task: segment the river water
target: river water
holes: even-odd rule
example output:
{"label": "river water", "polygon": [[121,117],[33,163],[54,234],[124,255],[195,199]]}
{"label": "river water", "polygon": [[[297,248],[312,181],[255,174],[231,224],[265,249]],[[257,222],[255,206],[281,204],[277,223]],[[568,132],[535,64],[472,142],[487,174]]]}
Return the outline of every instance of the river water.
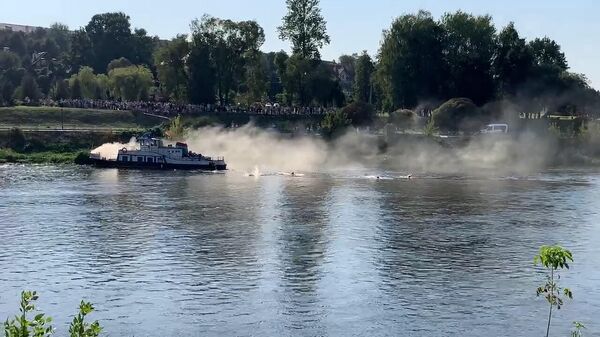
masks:
{"label": "river water", "polygon": [[[98,310],[91,317],[100,320],[108,336],[543,336],[548,310],[543,298],[536,298],[535,290],[545,277],[532,263],[539,245],[558,243],[573,250],[575,262],[559,281],[571,287],[574,297],[554,317],[553,332],[566,337],[574,319],[586,323],[588,336],[600,333],[600,174],[590,170],[557,170],[524,176],[501,177],[419,176],[411,180],[397,178],[403,173],[352,171],[295,176],[274,175],[255,178],[231,170],[225,174],[104,170],[71,166],[38,166],[0,165],[0,320],[17,313],[19,291],[32,288],[40,292],[39,307],[54,317],[57,332],[64,335],[81,298],[92,301]],[[376,173],[387,179],[374,179]]]}

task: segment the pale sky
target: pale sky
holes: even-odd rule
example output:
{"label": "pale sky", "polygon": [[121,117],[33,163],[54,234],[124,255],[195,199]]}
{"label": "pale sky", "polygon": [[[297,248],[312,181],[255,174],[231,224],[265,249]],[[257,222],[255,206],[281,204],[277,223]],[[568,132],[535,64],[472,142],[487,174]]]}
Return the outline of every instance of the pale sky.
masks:
{"label": "pale sky", "polygon": [[[498,30],[513,20],[522,36],[528,39],[546,36],[556,40],[565,52],[572,71],[586,74],[595,88],[600,88],[600,19],[600,1],[586,0],[506,0],[500,1],[465,0],[321,0],[321,7],[332,43],[322,50],[322,59],[335,60],[342,54],[350,54],[365,50],[374,55],[378,49],[383,29],[388,28],[395,17],[421,9],[428,10],[438,19],[445,12],[461,9],[475,14],[491,14]],[[285,0],[169,0],[165,1],[139,0],[105,0],[97,1],[75,0],[37,0],[19,1],[5,0],[0,6],[0,22],[48,27],[52,22],[63,22],[73,29],[86,25],[93,14],[111,11],[122,11],[128,14],[134,27],[144,28],[151,34],[167,39],[181,33],[188,33],[191,20],[207,13],[214,16],[239,20],[255,20],[265,29],[266,41],[262,49],[268,51],[289,50],[288,42],[279,41],[276,29],[285,13]]]}

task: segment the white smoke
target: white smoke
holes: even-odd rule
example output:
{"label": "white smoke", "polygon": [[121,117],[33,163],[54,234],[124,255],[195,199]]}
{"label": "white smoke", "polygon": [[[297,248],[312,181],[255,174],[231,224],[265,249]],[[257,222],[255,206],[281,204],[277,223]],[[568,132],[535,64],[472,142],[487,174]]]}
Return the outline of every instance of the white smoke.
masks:
{"label": "white smoke", "polygon": [[122,149],[133,150],[139,150],[139,145],[135,137],[132,137],[128,143],[121,143],[117,142],[111,143],[106,143],[96,148],[91,151],[92,154],[98,155],[103,158],[110,160],[116,160],[118,156],[118,151]]}

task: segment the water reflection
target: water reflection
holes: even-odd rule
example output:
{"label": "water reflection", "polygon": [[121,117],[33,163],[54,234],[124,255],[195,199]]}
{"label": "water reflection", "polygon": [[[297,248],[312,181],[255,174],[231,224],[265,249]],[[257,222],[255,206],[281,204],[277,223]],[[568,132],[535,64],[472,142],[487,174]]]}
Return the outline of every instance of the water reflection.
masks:
{"label": "water reflection", "polygon": [[43,294],[41,306],[54,314],[60,334],[65,334],[67,323],[81,297],[93,300],[99,309],[97,315],[110,335],[181,336],[207,335],[406,336],[454,335],[479,336],[502,330],[507,335],[541,335],[538,322],[545,318],[542,302],[536,301],[534,288],[544,278],[532,268],[531,258],[539,245],[559,242],[575,251],[576,264],[562,280],[572,288],[577,298],[557,314],[556,333],[567,334],[570,320],[585,320],[591,333],[600,330],[594,316],[600,297],[594,290],[600,281],[600,273],[595,262],[598,256],[600,179],[594,172],[560,171],[525,177],[416,179],[411,181],[362,179],[362,175],[311,175],[304,177],[273,176],[254,179],[232,172],[222,175],[187,172],[157,172],[102,170],[64,166],[0,166],[0,270],[0,318],[13,314],[19,290],[33,287]]}

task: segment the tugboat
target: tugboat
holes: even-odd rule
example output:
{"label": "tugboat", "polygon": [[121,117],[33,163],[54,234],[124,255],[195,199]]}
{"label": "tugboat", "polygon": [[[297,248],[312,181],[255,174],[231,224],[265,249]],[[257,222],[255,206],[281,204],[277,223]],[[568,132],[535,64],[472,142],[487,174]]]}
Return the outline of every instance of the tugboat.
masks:
{"label": "tugboat", "polygon": [[91,153],[90,158],[95,165],[99,167],[122,168],[159,169],[176,169],[199,170],[226,170],[226,164],[223,157],[219,157],[211,158],[189,151],[187,144],[178,142],[174,145],[165,146],[161,139],[144,137],[138,140],[139,145],[139,149],[133,150],[129,150],[125,148],[120,149],[116,159],[110,159],[103,157],[97,153]]}

